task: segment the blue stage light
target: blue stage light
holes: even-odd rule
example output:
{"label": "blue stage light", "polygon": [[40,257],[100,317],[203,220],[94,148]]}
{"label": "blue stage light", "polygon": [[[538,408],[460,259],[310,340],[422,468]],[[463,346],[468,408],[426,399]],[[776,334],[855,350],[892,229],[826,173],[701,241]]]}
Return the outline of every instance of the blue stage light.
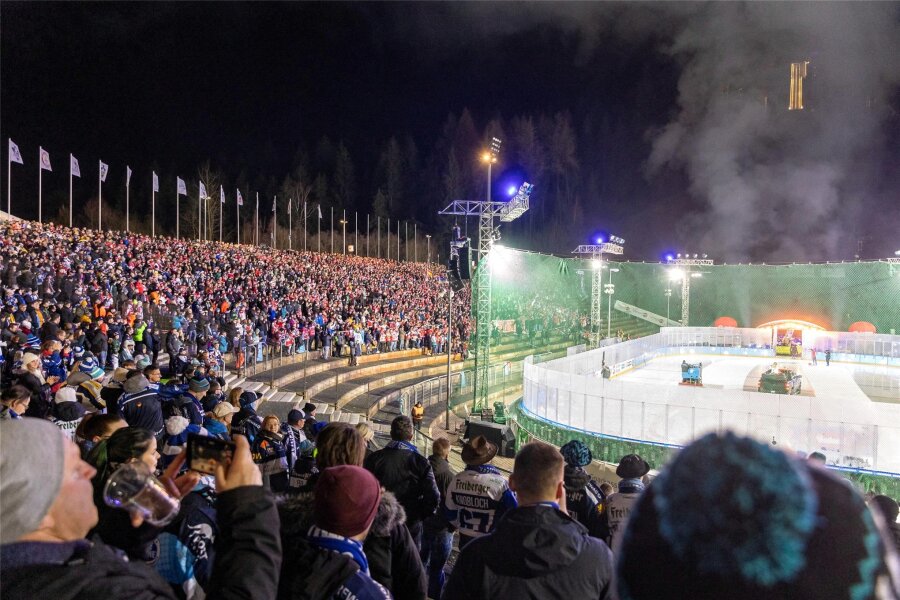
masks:
{"label": "blue stage light", "polygon": [[512,197],[516,194],[518,189],[517,187],[513,185],[514,186],[510,186],[507,188],[507,192],[508,196]]}

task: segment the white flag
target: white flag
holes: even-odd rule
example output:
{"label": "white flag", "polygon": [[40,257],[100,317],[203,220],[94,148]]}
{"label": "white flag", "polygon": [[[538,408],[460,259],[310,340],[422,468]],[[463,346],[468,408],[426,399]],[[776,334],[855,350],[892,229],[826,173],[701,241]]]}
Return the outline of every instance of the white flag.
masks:
{"label": "white flag", "polygon": [[130,180],[132,173],[132,169],[131,171],[130,167],[126,166],[126,186],[127,188],[130,184]]}
{"label": "white flag", "polygon": [[289,216],[291,214],[292,206],[292,198],[289,198],[289,203],[287,208],[287,212]]}
{"label": "white flag", "polygon": [[9,160],[20,164],[24,164],[20,151],[17,145],[9,138]]}
{"label": "white flag", "polygon": [[208,197],[207,195],[207,191],[205,185],[201,180],[199,183],[199,195],[201,199],[204,199]]}
{"label": "white flag", "polygon": [[152,172],[152,191],[155,192],[159,192],[159,180],[157,174],[154,172]]}
{"label": "white flag", "polygon": [[187,195],[186,186],[185,182],[179,177],[177,177],[177,194],[180,195]]}
{"label": "white flag", "polygon": [[237,189],[237,205],[242,207],[244,203],[243,198],[239,189]]}
{"label": "white flag", "polygon": [[225,202],[225,195],[223,186],[220,186],[220,203],[224,204]]}
{"label": "white flag", "polygon": [[317,205],[318,209],[318,219],[320,219],[320,221],[323,217],[321,209],[321,205]]}
{"label": "white flag", "polygon": [[108,165],[100,161],[99,166],[100,182],[105,182],[108,172]]}
{"label": "white flag", "polygon": [[80,168],[79,164],[77,160],[74,156],[70,154],[70,168],[72,176],[81,177]]}
{"label": "white flag", "polygon": [[275,213],[276,213],[277,209],[277,196],[273,197],[273,205],[272,212]]}
{"label": "white flag", "polygon": [[52,171],[50,161],[49,153],[45,150],[43,148],[39,148],[40,164],[40,168],[44,170]]}

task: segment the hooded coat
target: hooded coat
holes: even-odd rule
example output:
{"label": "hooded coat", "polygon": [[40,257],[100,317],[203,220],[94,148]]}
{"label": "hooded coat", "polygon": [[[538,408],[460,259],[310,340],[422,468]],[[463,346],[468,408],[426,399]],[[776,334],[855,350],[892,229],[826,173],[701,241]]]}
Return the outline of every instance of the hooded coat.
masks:
{"label": "hooded coat", "polygon": [[609,534],[605,519],[602,518],[605,496],[596,483],[586,471],[580,467],[565,465],[564,484],[566,492],[566,504],[568,512],[572,517],[585,526],[593,537],[605,540]]}
{"label": "hooded coat", "polygon": [[[364,551],[368,561],[371,578],[390,590],[396,600],[425,600],[427,591],[427,578],[414,542],[405,524],[405,513],[393,493],[384,491],[377,513],[364,544]],[[313,571],[304,561],[309,559],[309,553],[300,541],[313,523],[313,492],[283,498],[279,506],[282,526],[282,539],[285,552],[282,567],[282,580],[286,573]],[[309,598],[324,598],[328,596],[310,594]],[[292,596],[279,595],[279,599]]]}
{"label": "hooded coat", "polygon": [[472,598],[509,598],[542,600],[547,598],[610,599],[612,590],[613,556],[605,543],[589,535],[586,528],[554,506],[530,505],[511,510],[499,521],[493,533],[473,540],[463,550],[444,589],[443,600],[468,600]]}

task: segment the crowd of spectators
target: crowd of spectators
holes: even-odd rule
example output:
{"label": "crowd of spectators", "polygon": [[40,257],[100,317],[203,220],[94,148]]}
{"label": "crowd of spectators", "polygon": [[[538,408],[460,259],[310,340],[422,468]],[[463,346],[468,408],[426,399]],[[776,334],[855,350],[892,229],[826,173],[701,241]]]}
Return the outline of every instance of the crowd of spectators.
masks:
{"label": "crowd of spectators", "polygon": [[[900,598],[897,502],[882,495],[867,503],[852,486],[813,460],[803,462],[774,447],[730,433],[706,435],[679,453],[652,482],[646,478],[651,466],[635,453],[620,458],[618,490],[593,480],[585,469],[593,459],[587,446],[576,439],[559,449],[538,441],[520,447],[510,477],[493,464],[499,448],[480,435],[464,441],[460,473],[450,467],[448,440],[436,439],[427,458],[412,443],[416,429],[410,416],[395,417],[387,446],[375,449],[369,427],[318,421],[314,404],[296,405],[284,420],[260,411],[257,393],[224,385],[220,355],[232,352],[238,360],[255,335],[299,346],[330,348],[344,332],[363,332],[362,345],[372,351],[391,350],[390,330],[435,352],[444,324],[437,303],[441,284],[420,265],[98,233],[31,224],[4,225],[1,247],[3,376],[0,418],[0,592],[3,598],[266,598],[397,598],[415,600],[430,598],[810,599],[837,598],[868,600]],[[171,523],[156,525],[142,513],[107,504],[104,488],[126,466],[151,472],[180,508]],[[185,449],[190,433],[233,443],[232,455],[209,476],[189,469]],[[459,554],[448,578],[445,569],[456,537]],[[157,362],[163,351],[173,359],[165,370]]]}

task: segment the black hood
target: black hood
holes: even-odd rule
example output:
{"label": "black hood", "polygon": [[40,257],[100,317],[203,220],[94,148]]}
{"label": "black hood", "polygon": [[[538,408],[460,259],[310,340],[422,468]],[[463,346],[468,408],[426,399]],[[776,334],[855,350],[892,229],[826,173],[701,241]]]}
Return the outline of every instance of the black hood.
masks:
{"label": "black hood", "polygon": [[591,476],[580,467],[574,467],[566,464],[564,474],[564,485],[567,491],[578,491],[584,489],[591,480]]}
{"label": "black hood", "polygon": [[516,509],[510,512],[500,520],[493,535],[497,538],[498,547],[518,547],[519,551],[505,557],[509,570],[527,572],[536,575],[551,573],[556,570],[571,565],[585,548],[589,539],[586,528],[558,510],[542,506],[530,506]]}

